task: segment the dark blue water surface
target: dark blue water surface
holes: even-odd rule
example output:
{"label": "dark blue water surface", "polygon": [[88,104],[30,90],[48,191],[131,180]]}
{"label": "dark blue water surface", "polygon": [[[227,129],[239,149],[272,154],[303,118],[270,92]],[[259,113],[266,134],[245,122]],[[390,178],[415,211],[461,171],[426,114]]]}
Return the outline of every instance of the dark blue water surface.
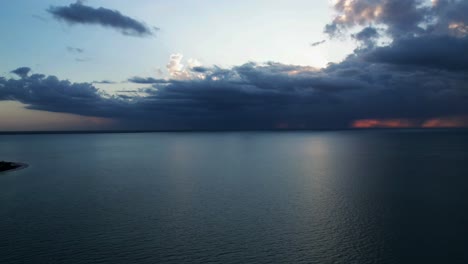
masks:
{"label": "dark blue water surface", "polygon": [[0,173],[0,263],[249,263],[468,263],[468,133],[461,131],[405,131],[298,132],[180,133],[41,135],[0,135],[0,160],[27,162],[30,168],[9,173]]}

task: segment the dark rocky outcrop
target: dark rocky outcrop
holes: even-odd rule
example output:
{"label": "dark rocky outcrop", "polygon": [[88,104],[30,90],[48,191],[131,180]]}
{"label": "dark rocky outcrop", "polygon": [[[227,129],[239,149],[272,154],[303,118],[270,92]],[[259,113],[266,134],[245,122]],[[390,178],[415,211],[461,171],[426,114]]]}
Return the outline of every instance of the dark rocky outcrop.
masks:
{"label": "dark rocky outcrop", "polygon": [[4,172],[5,171],[17,169],[23,166],[20,164],[15,163],[11,162],[0,161],[0,172]]}

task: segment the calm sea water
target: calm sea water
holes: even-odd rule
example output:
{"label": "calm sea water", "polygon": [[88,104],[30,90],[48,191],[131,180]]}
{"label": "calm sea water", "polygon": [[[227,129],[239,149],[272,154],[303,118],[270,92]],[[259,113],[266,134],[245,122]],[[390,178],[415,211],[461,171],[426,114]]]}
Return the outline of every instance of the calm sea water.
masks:
{"label": "calm sea water", "polygon": [[468,263],[468,133],[459,131],[406,131],[317,132],[261,133],[168,133],[122,134],[32,135],[0,135],[0,159],[25,162],[31,166],[25,170],[0,174],[0,263],[257,263]]}

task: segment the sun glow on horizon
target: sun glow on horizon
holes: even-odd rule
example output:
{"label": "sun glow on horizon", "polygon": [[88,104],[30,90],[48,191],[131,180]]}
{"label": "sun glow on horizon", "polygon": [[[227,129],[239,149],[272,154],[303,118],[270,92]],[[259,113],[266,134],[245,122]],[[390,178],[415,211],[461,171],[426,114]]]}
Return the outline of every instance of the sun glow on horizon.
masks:
{"label": "sun glow on horizon", "polygon": [[441,117],[424,120],[400,119],[363,119],[354,121],[351,125],[352,128],[360,129],[373,128],[461,128],[468,127],[468,116],[456,116],[454,117]]}

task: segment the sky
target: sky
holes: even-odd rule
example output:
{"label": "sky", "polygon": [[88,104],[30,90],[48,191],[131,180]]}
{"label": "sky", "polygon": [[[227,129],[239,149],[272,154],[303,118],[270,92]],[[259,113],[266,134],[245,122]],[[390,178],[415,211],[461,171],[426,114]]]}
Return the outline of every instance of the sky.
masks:
{"label": "sky", "polygon": [[295,129],[391,128],[412,127],[468,127],[468,0],[264,0],[215,1],[211,0],[137,0],[133,1],[113,0],[66,1],[62,0],[18,0],[4,2],[0,11],[0,59],[0,131],[99,130]]}

